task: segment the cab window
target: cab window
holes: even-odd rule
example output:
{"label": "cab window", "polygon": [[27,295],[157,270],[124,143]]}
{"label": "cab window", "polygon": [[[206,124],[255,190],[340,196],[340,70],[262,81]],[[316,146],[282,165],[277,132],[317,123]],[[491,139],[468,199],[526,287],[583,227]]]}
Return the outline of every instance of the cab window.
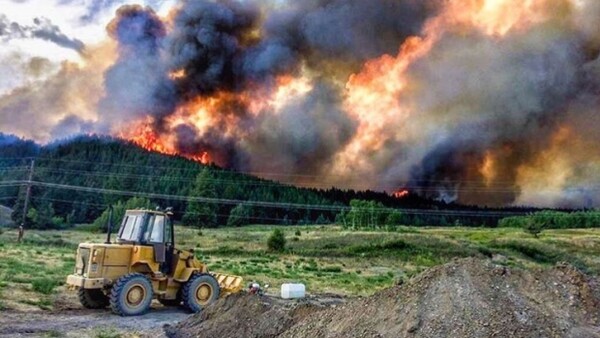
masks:
{"label": "cab window", "polygon": [[172,230],[171,223],[170,219],[163,223],[165,223],[165,232],[164,230],[165,238],[165,243],[169,243],[172,244],[171,242],[172,236],[171,232]]}
{"label": "cab window", "polygon": [[164,231],[165,217],[161,215],[153,215],[149,217],[149,218],[147,227],[143,237],[144,241],[148,243],[162,243],[164,236]]}
{"label": "cab window", "polygon": [[122,228],[119,239],[126,241],[137,241],[139,237],[141,228],[142,216],[134,216],[130,215],[126,217]]}
{"label": "cab window", "polygon": [[158,215],[153,218],[152,227],[151,234],[150,232],[149,242],[156,243],[163,243],[164,227],[165,221],[164,216],[160,215]]}

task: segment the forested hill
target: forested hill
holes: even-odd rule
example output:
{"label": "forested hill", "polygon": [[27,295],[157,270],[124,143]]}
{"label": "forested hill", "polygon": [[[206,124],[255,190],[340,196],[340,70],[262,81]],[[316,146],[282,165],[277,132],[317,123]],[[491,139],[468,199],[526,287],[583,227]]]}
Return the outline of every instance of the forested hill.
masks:
{"label": "forested hill", "polygon": [[[137,203],[147,206],[174,207],[176,218],[190,224],[201,224],[205,226],[216,226],[233,222],[235,226],[244,223],[300,224],[333,222],[339,212],[339,206],[348,206],[351,200],[358,199],[375,201],[373,205],[400,208],[422,209],[422,213],[407,213],[405,222],[425,224],[452,224],[458,220],[463,224],[495,224],[497,217],[479,217],[475,214],[464,217],[453,214],[430,214],[431,210],[446,210],[481,211],[485,209],[450,204],[424,199],[414,195],[396,198],[382,192],[342,190],[333,188],[326,190],[300,188],[202,164],[177,156],[171,156],[147,151],[131,143],[106,137],[88,136],[44,146],[37,145],[33,142],[0,134],[0,168],[3,182],[27,180],[29,173],[30,158],[36,158],[32,181],[70,186],[64,187],[34,185],[30,203],[34,213],[29,218],[46,218],[49,223],[54,216],[54,223],[88,223],[96,219],[108,206],[129,201],[131,206]],[[15,208],[13,219],[21,220],[25,188],[21,186],[9,186],[0,182],[0,203]],[[216,203],[201,203],[185,200],[186,196],[216,198],[226,201]],[[149,195],[132,201],[132,196],[141,194],[157,194],[175,196],[171,197]],[[73,190],[73,186],[104,190],[90,192]],[[269,205],[247,205],[242,201],[258,201]],[[293,204],[302,206],[284,206],[280,204]]]}

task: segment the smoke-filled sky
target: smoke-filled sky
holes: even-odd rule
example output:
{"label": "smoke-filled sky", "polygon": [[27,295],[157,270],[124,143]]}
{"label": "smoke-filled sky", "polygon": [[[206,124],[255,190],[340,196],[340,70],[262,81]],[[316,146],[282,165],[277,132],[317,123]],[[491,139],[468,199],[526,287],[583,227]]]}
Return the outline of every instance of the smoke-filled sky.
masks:
{"label": "smoke-filled sky", "polygon": [[599,207],[600,199],[600,1],[594,0],[198,0],[178,1],[2,0],[0,11],[0,130],[44,142],[84,133],[102,133],[126,138],[153,149],[297,184],[323,188],[332,186],[416,193],[449,201],[490,205],[525,205],[571,207]]}

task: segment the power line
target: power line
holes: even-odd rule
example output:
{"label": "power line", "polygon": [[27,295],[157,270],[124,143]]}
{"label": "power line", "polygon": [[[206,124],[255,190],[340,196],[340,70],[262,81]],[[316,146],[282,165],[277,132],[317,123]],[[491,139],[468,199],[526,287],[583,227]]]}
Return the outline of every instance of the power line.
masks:
{"label": "power line", "polygon": [[[98,177],[114,177],[127,179],[172,181],[177,182],[208,182],[221,183],[234,185],[253,186],[286,187],[296,187],[292,185],[273,181],[255,180],[250,181],[238,179],[239,180],[229,179],[208,179],[202,180],[166,175],[143,175],[119,173],[103,171],[91,171],[67,169],[59,169],[41,168],[36,171],[38,172],[60,174],[74,174]],[[451,190],[455,192],[468,192],[491,193],[514,193],[516,189],[512,187],[503,188],[499,187],[494,188],[482,186],[480,187],[456,187]],[[402,189],[408,189],[417,190],[420,192],[440,192],[440,187],[411,185],[402,185]],[[600,190],[600,188],[590,188],[597,186],[592,185],[585,188],[588,190]],[[320,184],[315,182],[314,185],[325,187],[331,187],[326,184]],[[577,190],[577,188],[566,188],[567,191]],[[21,171],[26,171],[29,169],[24,169]],[[393,186],[394,189],[399,187]],[[392,186],[387,187],[392,188]]]}
{"label": "power line", "polygon": [[[121,167],[160,169],[189,171],[194,172],[200,171],[204,167],[208,167],[208,166],[191,161],[199,166],[196,168],[169,166],[137,165],[131,164],[115,163],[107,162],[97,162],[77,160],[69,160],[38,157],[39,160],[60,162],[81,163],[97,166],[103,165]],[[293,177],[316,178],[321,178],[325,175],[307,174],[301,174],[279,173],[270,172],[248,171],[231,170],[215,167],[211,167],[221,175],[237,175],[260,176],[267,177],[271,176],[280,177]],[[412,180],[412,182],[431,183],[444,183],[448,184],[469,183],[482,183],[482,180],[450,180],[446,179],[440,180],[422,180]],[[377,177],[371,176],[367,177],[358,174],[355,176],[343,176],[347,180],[352,177],[356,180],[377,179]],[[499,183],[505,183],[508,185],[514,185],[514,180],[495,180],[488,184],[493,185]],[[395,182],[399,180],[393,178],[382,180],[380,177],[379,182]],[[253,177],[257,179],[265,179],[258,177]]]}
{"label": "power line", "polygon": [[236,205],[241,204],[254,207],[258,207],[288,209],[313,210],[337,212],[361,209],[362,210],[388,212],[392,210],[396,210],[408,214],[448,216],[469,216],[494,217],[520,215],[525,214],[522,212],[505,212],[489,211],[483,212],[455,210],[432,210],[383,208],[379,207],[375,208],[352,208],[348,206],[320,205],[258,201],[230,199],[173,195],[155,193],[132,191],[97,188],[33,181],[32,185],[40,186],[50,188],[63,189],[75,191],[116,195],[135,197],[145,197],[151,199],[158,199],[189,202],[200,202],[227,205]]}
{"label": "power line", "polygon": [[[32,197],[33,200],[37,200],[53,202],[58,202],[71,203],[90,206],[99,210],[103,210],[107,209],[110,205],[106,204],[101,204],[85,202],[75,202],[66,200],[58,199],[43,197]],[[181,215],[187,214],[198,215],[214,215],[220,217],[229,217],[229,214],[202,212],[176,211],[173,213]],[[243,218],[250,219],[260,220],[281,221],[286,221],[285,217],[283,218],[279,218],[259,216],[246,216]]]}

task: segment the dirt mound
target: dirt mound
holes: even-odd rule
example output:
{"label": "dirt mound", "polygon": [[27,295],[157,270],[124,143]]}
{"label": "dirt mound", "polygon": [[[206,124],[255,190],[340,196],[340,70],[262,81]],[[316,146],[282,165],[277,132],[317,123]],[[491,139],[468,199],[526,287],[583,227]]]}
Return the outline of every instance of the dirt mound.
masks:
{"label": "dirt mound", "polygon": [[191,337],[278,337],[286,330],[303,319],[309,314],[322,308],[302,302],[284,302],[268,297],[239,293],[220,300],[212,306],[173,327],[166,327],[165,332],[169,338]]}
{"label": "dirt mound", "polygon": [[275,303],[267,298],[240,295],[223,300],[203,313],[192,317],[172,328],[171,337],[210,337],[220,336],[233,337],[489,337],[600,337],[600,292],[596,281],[568,265],[561,265],[542,271],[527,271],[497,266],[488,261],[473,259],[463,259],[438,267],[432,268],[409,281],[404,285],[387,289],[370,297],[353,300],[334,308],[321,309],[317,307],[295,305],[291,307]]}

